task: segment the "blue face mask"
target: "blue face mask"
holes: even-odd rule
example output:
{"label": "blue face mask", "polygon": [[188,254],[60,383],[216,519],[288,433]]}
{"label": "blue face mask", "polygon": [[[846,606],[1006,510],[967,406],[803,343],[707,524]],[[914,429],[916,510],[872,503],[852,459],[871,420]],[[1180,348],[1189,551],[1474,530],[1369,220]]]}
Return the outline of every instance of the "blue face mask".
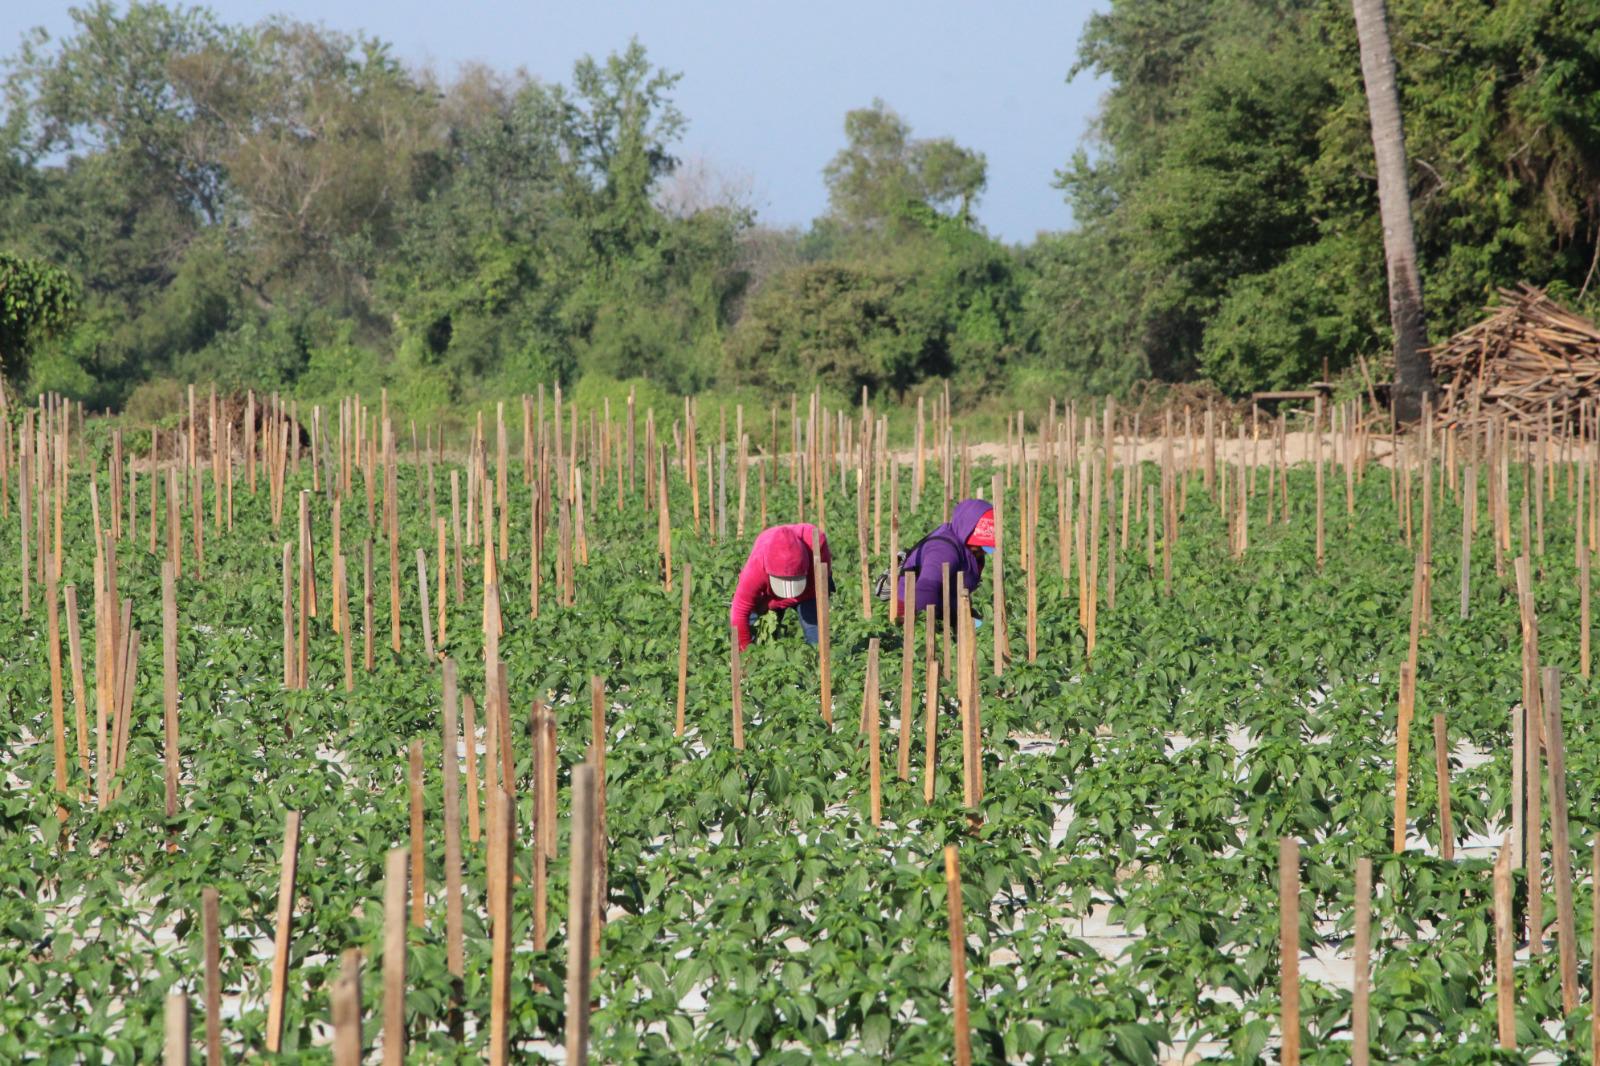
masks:
{"label": "blue face mask", "polygon": [[992,555],[995,550],[993,546],[983,546],[981,550],[986,554]]}

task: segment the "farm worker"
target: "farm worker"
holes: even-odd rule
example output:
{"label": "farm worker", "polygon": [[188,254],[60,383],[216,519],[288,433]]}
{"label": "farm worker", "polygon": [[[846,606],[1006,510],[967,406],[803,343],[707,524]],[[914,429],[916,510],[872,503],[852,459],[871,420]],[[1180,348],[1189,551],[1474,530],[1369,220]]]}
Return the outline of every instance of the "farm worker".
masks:
{"label": "farm worker", "polygon": [[818,642],[818,621],[813,551],[814,544],[822,562],[832,565],[831,553],[825,535],[812,524],[787,524],[767,528],[757,536],[739,577],[730,608],[730,622],[738,637],[741,651],[751,643],[753,625],[760,614],[794,608],[807,642],[814,645]]}
{"label": "farm worker", "polygon": [[[898,591],[900,609],[904,611],[906,574],[910,574],[915,587],[915,605],[919,614],[931,606],[937,618],[944,618],[942,574],[943,563],[949,565],[951,588],[951,610],[955,610],[955,596],[962,585],[972,594],[981,580],[986,555],[993,552],[995,545],[994,512],[991,504],[981,499],[966,499],[956,504],[949,521],[936,528],[908,551],[900,567],[901,574]],[[981,619],[974,617],[975,624],[981,624]]]}

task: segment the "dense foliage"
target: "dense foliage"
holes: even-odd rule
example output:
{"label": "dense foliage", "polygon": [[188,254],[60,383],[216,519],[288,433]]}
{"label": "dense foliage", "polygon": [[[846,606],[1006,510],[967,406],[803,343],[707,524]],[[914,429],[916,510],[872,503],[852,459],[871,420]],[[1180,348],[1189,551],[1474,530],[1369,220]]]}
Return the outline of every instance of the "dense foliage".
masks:
{"label": "dense foliage", "polygon": [[[1379,1061],[1494,1062],[1493,938],[1486,861],[1389,854],[1397,667],[1406,655],[1412,560],[1382,467],[1353,484],[1353,515],[1330,508],[1327,567],[1316,567],[1313,474],[1304,465],[1289,473],[1288,520],[1254,505],[1248,557],[1233,559],[1216,502],[1192,472],[1168,596],[1146,565],[1137,514],[1129,551],[1107,553],[1119,576],[1089,663],[1048,517],[1041,527],[1039,659],[982,679],[986,798],[977,830],[962,807],[955,718],[942,714],[934,802],[923,802],[920,717],[912,780],[892,774],[898,638],[882,615],[864,622],[856,599],[855,500],[838,489],[828,495],[840,587],[832,602],[836,729],[818,716],[816,658],[787,621],[745,657],[745,751],[731,749],[726,599],[749,542],[692,530],[688,484],[673,470],[674,560],[694,567],[687,736],[673,737],[678,593],[664,591],[642,491],[595,491],[575,606],[526,611],[529,535],[525,507],[513,508],[503,583],[511,703],[549,697],[559,711],[561,795],[589,740],[588,676],[603,674],[610,691],[607,818],[612,912],[596,977],[595,1059],[608,1062],[948,1061],[951,1030],[940,846],[959,842],[965,866],[973,1019],[980,1061],[1145,1064],[1194,1039],[1234,1063],[1262,1062],[1277,1012],[1277,837],[1302,839],[1306,949],[1347,949],[1354,858],[1376,856],[1373,1051]],[[404,652],[389,651],[384,535],[365,518],[359,479],[343,513],[345,549],[376,538],[377,667],[344,693],[339,639],[327,629],[330,503],[312,495],[322,620],[313,623],[308,691],[284,692],[278,639],[280,531],[270,525],[267,497],[237,489],[235,529],[213,530],[210,484],[202,485],[207,569],[180,582],[181,813],[163,818],[160,655],[141,657],[122,792],[104,811],[83,801],[75,749],[64,822],[52,786],[45,610],[0,617],[0,769],[0,1057],[148,1062],[160,1056],[163,997],[175,985],[200,1002],[200,891],[221,889],[228,1046],[260,1051],[284,811],[305,812],[283,1061],[325,1062],[330,983],[345,947],[367,951],[366,1017],[378,1017],[383,860],[407,836],[406,745],[419,736],[426,747],[428,926],[410,931],[407,1012],[417,1062],[481,1061],[484,1026],[452,1038],[443,939],[439,669],[422,655],[415,583],[400,580]],[[1443,711],[1451,739],[1490,754],[1452,781],[1457,831],[1480,837],[1505,809],[1511,777],[1508,730],[1520,680],[1518,611],[1482,530],[1473,556],[1471,618],[1456,618],[1458,500],[1436,479],[1434,621],[1421,646],[1411,786],[1412,837],[1438,844],[1428,717]],[[1580,678],[1571,498],[1561,478],[1547,507],[1536,585],[1542,661],[1563,668],[1574,848],[1585,856],[1600,820],[1589,787],[1600,764],[1592,684]],[[528,951],[531,900],[526,846],[519,852],[511,1036],[522,1051],[561,1037],[565,944],[557,921],[549,951]],[[1586,1056],[1587,1005],[1561,1023],[1556,951],[1517,961],[1520,1046]],[[869,638],[884,641],[884,826],[868,821],[866,743],[855,727]],[[488,1009],[484,847],[467,847],[466,1017],[481,1021]],[[1346,1062],[1350,994],[1309,979],[1302,990],[1308,1062]],[[118,551],[119,582],[150,650],[160,642],[159,558],[146,552],[140,525]],[[477,548],[467,547],[465,600],[450,599],[447,650],[462,666],[464,691],[483,693]],[[405,461],[399,471],[400,559],[434,544],[425,472]],[[90,587],[92,511],[80,463],[66,511],[64,581]],[[1142,939],[1119,958],[1104,957],[1082,924],[1108,915]],[[798,502],[781,465],[769,476],[771,514],[788,517]],[[514,715],[522,825],[527,825],[529,757],[519,711]],[[1008,563],[1013,648],[1020,649],[1024,575]],[[942,507],[936,476],[905,528],[926,529]],[[552,916],[564,914],[565,859],[552,864]],[[18,553],[0,552],[0,588],[18,588]],[[1577,901],[1580,943],[1590,936],[1587,888]],[[548,542],[539,566],[551,587],[556,549]],[[1513,514],[1528,486],[1512,472]]]}
{"label": "dense foliage", "polygon": [[[1351,11],[1343,0],[1118,0],[1089,20],[1076,65],[1110,80],[1091,140],[1058,175],[1078,228],[1006,248],[974,221],[987,179],[981,150],[922,135],[881,100],[843,116],[843,148],[822,170],[830,208],[804,231],[767,227],[738,192],[681,166],[674,153],[689,119],[673,103],[677,75],[657,68],[636,42],[603,59],[580,59],[565,83],[467,66],[448,79],[404,66],[381,40],[282,18],[232,26],[202,8],[93,0],[60,41],[32,35],[5,61],[0,90],[0,233],[9,252],[71,273],[83,290],[79,320],[5,365],[13,386],[162,414],[182,381],[282,389],[310,399],[385,386],[413,411],[524,391],[534,381],[646,377],[665,390],[823,388],[837,398],[948,379],[963,406],[1004,388],[1124,392],[1140,380],[1206,378],[1229,392],[1296,384],[1386,350],[1388,323],[1370,140]],[[1527,279],[1593,307],[1600,211],[1600,16],[1592,4],[1398,0],[1389,5],[1408,137],[1423,276],[1436,339],[1470,319],[1498,286]]]}
{"label": "dense foliage", "polygon": [[[1350,4],[1344,0],[1121,0],[1089,20],[1078,63],[1114,81],[1098,120],[1093,152],[1080,151],[1059,176],[1081,228],[1047,248],[1060,291],[1080,293],[1048,328],[1110,385],[1144,373],[1166,376],[1206,375],[1228,391],[1292,385],[1386,348],[1388,324],[1373,154]],[[1388,0],[1412,172],[1412,201],[1433,337],[1438,340],[1472,319],[1498,286],[1523,278],[1551,286],[1559,297],[1596,294],[1595,261],[1600,244],[1600,9],[1589,3],[1488,3],[1481,0]]]}
{"label": "dense foliage", "polygon": [[78,293],[75,279],[65,272],[48,264],[0,252],[0,375],[20,379],[25,377],[32,348],[41,340],[65,328],[77,311]]}

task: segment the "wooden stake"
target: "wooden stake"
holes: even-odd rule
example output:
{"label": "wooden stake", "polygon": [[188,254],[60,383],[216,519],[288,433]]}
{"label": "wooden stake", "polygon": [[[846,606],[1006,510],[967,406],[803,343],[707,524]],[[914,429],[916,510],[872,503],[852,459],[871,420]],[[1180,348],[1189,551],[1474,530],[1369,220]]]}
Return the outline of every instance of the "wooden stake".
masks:
{"label": "wooden stake", "polygon": [[594,841],[595,860],[591,920],[593,958],[599,959],[601,934],[606,916],[606,909],[609,898],[609,868],[606,807],[606,755],[607,747],[605,680],[596,675],[590,677],[591,711],[591,738],[587,761],[593,766],[595,778],[595,818]]}
{"label": "wooden stake", "polygon": [[[490,820],[491,831],[488,911],[491,929],[490,1017],[488,1055],[491,1066],[505,1066],[508,1060],[509,993],[512,928],[510,901],[513,862],[514,808],[509,796],[502,790],[494,788],[490,800],[495,815]],[[486,706],[486,713],[492,714],[491,708]]]}
{"label": "wooden stake", "polygon": [[[819,639],[818,646],[820,701],[823,720],[831,731],[833,723],[831,661],[831,643],[829,617],[829,563],[817,561],[814,565],[817,580],[816,599],[818,610]],[[819,528],[815,536],[823,536]]]}
{"label": "wooden stake", "polygon": [[1371,899],[1372,863],[1370,858],[1363,856],[1357,860],[1355,890],[1354,947],[1354,967],[1351,1028],[1352,1040],[1352,1066],[1367,1066],[1369,1060],[1370,1038],[1370,1009],[1371,963],[1370,958],[1371,936]]}
{"label": "wooden stake", "polygon": [[870,815],[873,826],[882,825],[879,684],[879,640],[875,636],[869,642],[863,703],[863,714],[867,723],[869,762]]}
{"label": "wooden stake", "polygon": [[934,795],[937,753],[937,720],[939,693],[938,661],[932,649],[933,611],[931,607],[925,609],[925,641],[927,646],[925,656],[925,725],[923,794],[925,803],[931,803]]}
{"label": "wooden stake", "polygon": [[271,979],[266,1030],[266,1049],[270,1054],[281,1050],[287,970],[289,960],[301,816],[300,811],[290,811],[287,815],[281,862],[273,958],[271,965]]}
{"label": "wooden stake", "polygon": [[207,1066],[222,1066],[221,1021],[221,1003],[219,893],[213,886],[202,890],[202,916],[204,963]]}
{"label": "wooden stake", "polygon": [[180,991],[169,992],[166,1000],[164,1038],[164,1066],[189,1066],[190,1054],[189,1004],[187,995]]}
{"label": "wooden stake", "polygon": [[78,755],[81,769],[86,776],[90,773],[89,749],[89,729],[87,715],[88,698],[83,666],[82,644],[76,586],[68,584],[64,589],[74,705]]}
{"label": "wooden stake", "polygon": [[1591,572],[1590,553],[1580,534],[1578,550],[1580,598],[1580,673],[1583,678],[1591,677],[1591,617]]}
{"label": "wooden stake", "polygon": [[1448,735],[1444,712],[1436,712],[1433,717],[1433,733],[1440,834],[1440,858],[1450,862],[1454,857],[1454,834],[1450,795],[1450,773]]}
{"label": "wooden stake", "polygon": [[733,748],[741,752],[745,748],[742,692],[741,656],[738,630],[730,628],[731,686]]}
{"label": "wooden stake", "polygon": [[[297,686],[297,666],[292,602],[291,547],[286,542],[282,548],[282,628],[283,682],[285,690],[294,690]],[[170,559],[163,565],[170,568],[173,564]]]}
{"label": "wooden stake", "polygon": [[[50,690],[53,748],[54,788],[59,793],[64,794],[68,791],[67,776],[67,751],[65,733],[64,690],[61,662],[59,604],[56,569],[46,565],[45,588],[48,621],[47,636],[47,652],[50,676]],[[58,807],[58,817],[65,818],[66,808]]]}
{"label": "wooden stake", "polygon": [[458,696],[457,668],[453,659],[446,658],[443,663],[443,700],[442,717],[443,749],[442,768],[445,863],[447,971],[458,979],[464,976],[464,964],[460,787],[460,741],[457,710]]}
{"label": "wooden stake", "polygon": [[408,771],[410,807],[411,903],[411,924],[419,928],[426,926],[424,815],[423,799],[424,793],[422,751],[422,740],[414,737],[409,748]]}
{"label": "wooden stake", "polygon": [[677,691],[675,726],[674,736],[680,737],[684,734],[685,726],[687,683],[689,620],[691,580],[691,564],[684,563],[681,582],[681,604],[679,634]]}
{"label": "wooden stake", "polygon": [[342,954],[340,975],[333,984],[330,997],[332,1021],[334,1027],[333,1046],[334,1066],[361,1066],[362,1050],[361,951],[351,947]]}
{"label": "wooden stake", "polygon": [[481,838],[479,781],[478,776],[477,734],[474,698],[469,694],[464,694],[462,698],[463,714],[463,736],[465,747],[468,834],[470,842],[477,843]]}
{"label": "wooden stake", "polygon": [[344,675],[344,691],[349,692],[354,690],[353,654],[353,639],[348,607],[348,566],[346,558],[342,554],[335,557],[335,591],[337,599],[337,613],[342,619],[340,630],[343,657]]}
{"label": "wooden stake", "polygon": [[1592,839],[1591,880],[1591,1012],[1590,1029],[1591,1051],[1591,1066],[1600,1066],[1600,963],[1600,927],[1600,835]]}
{"label": "wooden stake", "polygon": [[383,1060],[384,1066],[404,1066],[408,1036],[405,1023],[406,958],[407,942],[406,914],[408,853],[405,847],[395,847],[387,853],[384,895],[383,982]]}
{"label": "wooden stake", "polygon": [[[906,600],[903,615],[903,625],[898,750],[896,769],[897,777],[902,781],[909,781],[912,730],[916,715],[914,685],[915,655],[916,583],[910,574],[905,582]],[[897,601],[897,590],[891,585],[891,605]],[[891,582],[896,576],[891,572]],[[896,556],[891,552],[891,561]]]}
{"label": "wooden stake", "polygon": [[1578,1008],[1577,948],[1564,759],[1564,751],[1559,668],[1545,667],[1542,673],[1542,700],[1550,802],[1552,880],[1555,884],[1557,909],[1558,949],[1564,1012],[1570,1017]]}
{"label": "wooden stake", "polygon": [[1506,1049],[1515,1049],[1517,1044],[1513,990],[1513,975],[1514,953],[1510,838],[1507,833],[1493,868],[1493,887],[1496,946],[1496,999],[1499,1046]]}
{"label": "wooden stake", "polygon": [[972,1054],[967,1001],[964,920],[958,853],[955,845],[946,845],[944,849],[944,863],[951,962],[951,998],[953,1009],[953,1031],[954,1057],[958,1066],[971,1066]]}
{"label": "wooden stake", "polygon": [[596,799],[595,773],[592,765],[584,763],[575,767],[572,774],[572,818],[567,951],[566,1006],[566,1062],[575,1066],[584,1066],[588,1060],[591,1000],[590,991],[592,958],[589,948],[594,886]]}
{"label": "wooden stake", "polygon": [[[162,563],[163,625],[165,815],[169,819],[175,818],[178,812],[179,756],[179,723],[177,657],[177,613],[173,566],[169,563]],[[54,610],[54,598],[50,607]]]}
{"label": "wooden stake", "polygon": [[1476,466],[1467,466],[1462,507],[1461,562],[1461,572],[1459,618],[1466,621],[1469,617],[1470,605],[1471,550],[1476,519]]}
{"label": "wooden stake", "polygon": [[428,571],[426,553],[424,549],[418,548],[416,552],[417,579],[419,594],[420,616],[424,639],[424,648],[427,659],[431,661],[436,659],[428,582]]}
{"label": "wooden stake", "polygon": [[1299,844],[1293,837],[1283,837],[1279,843],[1280,959],[1281,965],[1280,990],[1280,1029],[1282,1040],[1279,1062],[1284,1066],[1298,1066],[1300,1058],[1299,963],[1300,957],[1299,918]]}
{"label": "wooden stake", "polygon": [[1397,716],[1393,828],[1393,850],[1397,855],[1405,851],[1407,835],[1410,730],[1414,707],[1414,679],[1412,663],[1402,663],[1399,672],[1399,702]]}

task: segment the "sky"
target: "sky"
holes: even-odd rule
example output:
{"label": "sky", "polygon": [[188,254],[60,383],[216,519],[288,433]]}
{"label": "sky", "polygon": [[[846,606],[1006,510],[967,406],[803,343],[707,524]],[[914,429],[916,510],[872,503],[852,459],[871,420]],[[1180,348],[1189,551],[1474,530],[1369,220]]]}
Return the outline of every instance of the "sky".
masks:
{"label": "sky", "polygon": [[[822,168],[843,145],[843,114],[880,97],[910,123],[915,137],[948,136],[988,157],[988,186],[976,212],[980,223],[997,237],[1017,243],[1071,225],[1070,213],[1052,177],[1080,143],[1106,85],[1086,74],[1067,80],[1084,22],[1107,1],[951,0],[597,0],[425,0],[215,0],[207,5],[228,23],[252,23],[276,13],[386,39],[400,59],[448,75],[466,61],[509,71],[520,68],[545,81],[566,81],[576,58],[619,50],[636,35],[657,65],[683,74],[674,98],[689,122],[678,153],[688,164],[739,190],[766,224],[804,226],[827,208]],[[57,0],[0,2],[0,55],[10,55],[27,29],[40,24],[57,37],[71,31],[70,4]]]}

